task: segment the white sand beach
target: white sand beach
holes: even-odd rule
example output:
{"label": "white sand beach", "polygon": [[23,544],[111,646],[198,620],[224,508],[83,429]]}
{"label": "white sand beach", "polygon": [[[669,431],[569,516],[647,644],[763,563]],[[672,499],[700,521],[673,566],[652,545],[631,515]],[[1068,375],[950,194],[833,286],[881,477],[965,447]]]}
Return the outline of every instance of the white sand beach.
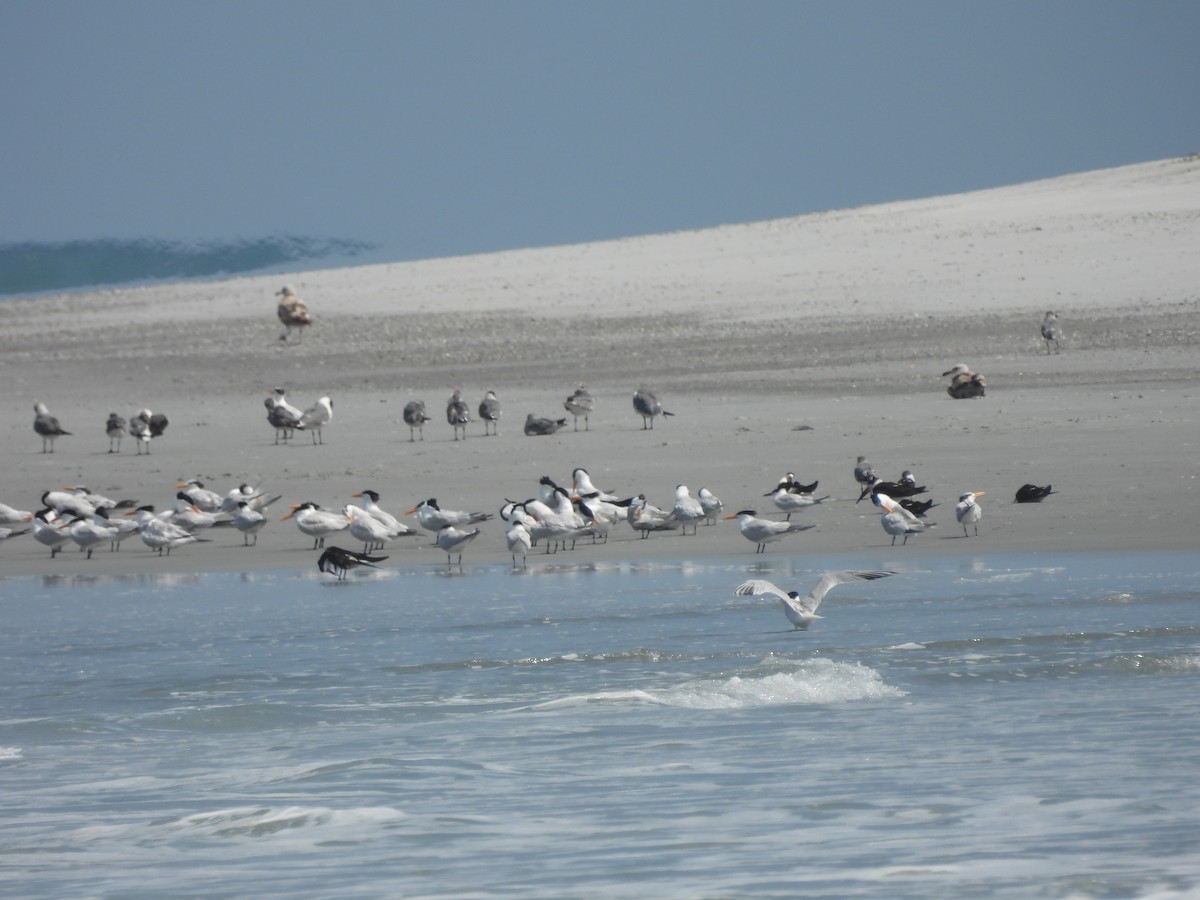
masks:
{"label": "white sand beach", "polygon": [[[244,481],[281,496],[254,548],[230,528],[161,559],[135,539],[87,560],[70,545],[56,558],[26,535],[0,543],[0,573],[12,575],[238,570],[316,565],[312,541],[278,518],[302,500],[338,509],[367,487],[396,515],[431,496],[444,507],[493,513],[463,565],[508,562],[499,506],[534,496],[541,475],[568,486],[575,466],[587,467],[598,486],[670,507],[676,485],[711,488],[730,513],[746,507],[772,511],[764,494],[789,470],[831,499],[799,516],[818,526],[770,547],[769,554],[908,555],[1196,549],[1200,374],[1200,158],[1190,156],[986,191],[697,231],[449,259],[13,299],[0,302],[0,370],[6,389],[0,503],[36,511],[42,491],[80,483],[111,497],[166,507],[178,482],[195,477],[221,493]],[[530,568],[617,559],[755,553],[730,521],[685,536],[668,532],[643,540],[622,524],[605,544],[529,558]],[[886,480],[910,468],[938,504],[927,517],[938,526],[895,549],[850,475],[857,455],[866,455]],[[335,407],[321,446],[302,433],[277,446],[262,401],[276,385],[301,409],[327,394]],[[142,407],[167,414],[171,424],[146,455],[135,455],[132,439],[112,455],[102,426],[111,411],[129,418]],[[583,381],[597,398],[589,430],[526,438],[521,427],[527,414],[569,418],[562,402]],[[457,387],[473,407],[492,389],[504,408],[497,437],[472,421],[466,440],[454,441],[443,409]],[[314,321],[300,340],[281,341],[275,294],[286,283],[307,303]],[[987,377],[986,397],[953,401],[941,373],[960,361]],[[427,537],[399,539],[386,551],[392,563],[446,565]],[[985,491],[979,537],[964,538],[952,507],[964,491]],[[32,427],[34,401],[43,401],[69,432],[46,454]],[[645,431],[630,396],[643,383],[675,414]],[[426,401],[431,417],[423,441],[411,442],[400,412],[415,397]],[[1038,326],[1052,308],[1065,332],[1061,352],[1048,354]],[[1025,482],[1053,485],[1057,492],[1041,504],[1013,504],[1014,491]],[[357,547],[348,534],[329,543]]]}

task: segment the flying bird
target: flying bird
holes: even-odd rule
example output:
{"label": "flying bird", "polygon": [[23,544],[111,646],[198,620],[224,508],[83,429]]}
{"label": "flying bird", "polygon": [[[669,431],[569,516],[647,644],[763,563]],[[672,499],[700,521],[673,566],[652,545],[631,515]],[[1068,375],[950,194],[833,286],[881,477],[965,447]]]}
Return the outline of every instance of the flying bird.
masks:
{"label": "flying bird", "polygon": [[672,412],[665,410],[653,391],[640,386],[633,394],[632,402],[636,413],[643,417],[643,430],[654,428],[654,419],[659,416],[674,416]]}
{"label": "flying bird", "polygon": [[578,419],[581,415],[585,420],[585,430],[590,430],[589,416],[595,405],[595,400],[593,396],[588,390],[586,384],[581,382],[574,392],[564,401],[564,407],[574,418],[574,430],[578,430]]}
{"label": "flying bird", "polygon": [[35,419],[33,423],[34,430],[42,439],[43,453],[54,453],[54,443],[57,437],[72,434],[61,427],[57,418],[49,413],[48,409],[42,401],[36,401],[34,406],[35,412]]}
{"label": "flying bird", "polygon": [[815,612],[827,593],[837,585],[859,581],[870,581],[888,577],[897,573],[890,570],[876,571],[851,571],[825,572],[808,595],[802,596],[796,591],[785,591],[769,581],[758,579],[747,581],[737,587],[734,592],[734,596],[774,596],[780,600],[786,616],[796,630],[806,630],[815,619],[823,618]]}
{"label": "flying bird", "polygon": [[311,324],[312,320],[306,305],[295,293],[292,287],[285,286],[275,294],[280,297],[277,309],[278,318],[285,327],[285,332],[280,336],[280,340],[286,341],[291,334],[293,329],[297,329],[298,338],[303,334],[303,330]]}
{"label": "flying bird", "polygon": [[956,505],[955,512],[957,520],[963,527],[964,537],[968,536],[968,525],[973,527],[975,536],[978,536],[978,523],[982,517],[982,510],[975,498],[984,496],[985,492],[978,492],[966,492],[960,496],[959,501]]}
{"label": "flying bird", "polygon": [[379,568],[374,564],[387,559],[387,556],[370,556],[366,554],[348,550],[335,546],[327,547],[319,558],[317,566],[320,572],[336,575],[338,579],[344,581],[349,571],[360,566]]}
{"label": "flying bird", "polygon": [[1058,491],[1053,491],[1051,485],[1047,485],[1043,487],[1028,483],[1023,485],[1016,491],[1015,502],[1020,503],[1040,503],[1044,498]]}

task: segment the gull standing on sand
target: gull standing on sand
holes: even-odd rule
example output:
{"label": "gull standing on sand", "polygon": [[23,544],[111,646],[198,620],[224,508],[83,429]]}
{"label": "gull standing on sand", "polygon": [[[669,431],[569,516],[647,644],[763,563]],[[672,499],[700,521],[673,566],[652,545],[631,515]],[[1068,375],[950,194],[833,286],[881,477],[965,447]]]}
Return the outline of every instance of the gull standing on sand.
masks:
{"label": "gull standing on sand", "polygon": [[1040,326],[1040,331],[1045,343],[1047,356],[1051,351],[1051,345],[1053,344],[1055,354],[1059,352],[1061,348],[1060,344],[1061,332],[1058,323],[1058,318],[1055,312],[1051,311],[1047,311]]}
{"label": "gull standing on sand", "polygon": [[291,334],[293,328],[297,329],[297,336],[302,336],[303,330],[311,324],[311,318],[306,304],[297,296],[292,287],[285,286],[275,294],[281,298],[277,307],[277,316],[286,329],[284,333],[280,336],[280,340],[286,341]]}
{"label": "gull standing on sand", "polygon": [[574,418],[574,431],[578,430],[578,419],[581,415],[585,420],[585,430],[590,430],[589,416],[595,405],[595,400],[592,394],[588,391],[586,383],[581,382],[574,392],[564,401],[564,407]]}
{"label": "gull standing on sand", "polygon": [[333,406],[331,398],[327,396],[323,396],[301,414],[296,425],[297,430],[306,430],[312,432],[313,444],[323,444],[323,427],[331,422],[333,415]]}
{"label": "gull standing on sand", "polygon": [[707,514],[700,501],[690,495],[689,488],[685,485],[678,485],[676,489],[675,500],[673,509],[674,517],[680,524],[683,534],[687,535],[687,527],[691,525],[693,535],[696,534],[697,523],[706,518]]}
{"label": "gull standing on sand", "polygon": [[957,521],[963,526],[964,537],[969,536],[967,526],[971,525],[974,529],[974,534],[978,537],[978,523],[982,517],[982,510],[975,498],[984,496],[985,492],[979,491],[977,492],[967,492],[961,495],[955,509]]}
{"label": "gull standing on sand", "polygon": [[447,420],[454,430],[454,440],[459,440],[459,429],[462,429],[462,439],[465,440],[467,435],[466,426],[471,419],[468,406],[463,397],[460,389],[455,389],[447,403],[446,412]]}
{"label": "gull standing on sand", "polygon": [[929,527],[933,527],[933,523],[926,523],[912,513],[900,506],[897,502],[887,495],[882,493],[873,493],[872,500],[881,510],[881,525],[886,533],[892,536],[892,547],[897,537],[903,534],[905,546],[910,535],[924,532]]}
{"label": "gull standing on sand", "polygon": [[106,422],[106,433],[110,441],[109,453],[120,452],[120,445],[126,429],[126,420],[115,412],[111,412]]}
{"label": "gull standing on sand", "polygon": [[152,414],[149,409],[142,409],[135,414],[129,422],[128,427],[129,434],[135,439],[137,452],[141,456],[143,446],[147,455],[150,453],[150,442],[153,436],[150,424]]}
{"label": "gull standing on sand", "polygon": [[501,413],[501,405],[494,391],[488,390],[478,406],[478,413],[485,426],[485,436],[492,435],[498,435],[498,424]]}
{"label": "gull standing on sand", "polygon": [[634,409],[643,419],[643,430],[654,428],[654,419],[659,416],[674,416],[672,412],[665,410],[653,391],[643,387],[638,388],[633,395],[632,401]]}
{"label": "gull standing on sand", "polygon": [[291,512],[283,516],[281,521],[294,519],[299,530],[304,534],[314,539],[313,549],[324,548],[326,536],[346,529],[349,525],[349,519],[346,515],[322,508],[314,502],[310,501],[290,506]]}
{"label": "gull standing on sand", "polygon": [[319,558],[317,568],[322,573],[334,574],[340,581],[344,581],[349,571],[354,568],[361,566],[376,568],[375,563],[386,560],[388,556],[370,556],[365,553],[360,553],[333,546],[325,550]]}
{"label": "gull standing on sand", "polygon": [[779,541],[785,534],[796,533],[815,527],[815,525],[801,525],[787,521],[769,520],[757,517],[755,510],[745,509],[737,513],[725,516],[725,520],[737,519],[739,530],[743,537],[756,544],[756,553],[764,553],[767,544]]}
{"label": "gull standing on sand", "polygon": [[876,571],[853,571],[825,572],[807,596],[802,596],[796,591],[785,591],[769,581],[757,579],[744,582],[735,589],[734,596],[774,596],[780,600],[786,616],[796,630],[806,630],[815,619],[822,618],[815,612],[830,589],[838,585],[858,581],[868,581],[880,579],[897,573],[890,570]]}
{"label": "gull standing on sand", "polygon": [[425,403],[420,400],[412,400],[405,405],[403,412],[403,420],[410,429],[410,442],[415,441],[415,431],[420,431],[423,442],[423,425],[432,419],[426,414]]}
{"label": "gull standing on sand", "polygon": [[50,414],[45,404],[40,401],[36,401],[34,406],[35,412],[35,419],[33,423],[34,430],[42,439],[43,453],[54,453],[54,442],[58,436],[72,434],[63,429],[56,417]]}
{"label": "gull standing on sand", "polygon": [[868,485],[877,479],[873,465],[869,462],[865,456],[858,456],[853,472],[854,477],[860,487]]}
{"label": "gull standing on sand", "polygon": [[481,530],[477,528],[469,532],[461,530],[456,527],[448,525],[438,531],[435,544],[447,553],[447,564],[451,565],[451,555],[457,551],[458,557],[458,564],[461,568],[462,560],[462,547],[480,534]]}

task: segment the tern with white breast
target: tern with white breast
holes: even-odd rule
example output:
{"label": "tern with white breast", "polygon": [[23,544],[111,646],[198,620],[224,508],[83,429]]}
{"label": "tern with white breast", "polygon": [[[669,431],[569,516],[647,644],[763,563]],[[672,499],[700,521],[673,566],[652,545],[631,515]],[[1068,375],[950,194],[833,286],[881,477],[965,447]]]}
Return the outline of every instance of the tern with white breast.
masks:
{"label": "tern with white breast", "polygon": [[771,520],[760,518],[753,509],[745,509],[736,513],[725,516],[725,520],[737,519],[739,530],[742,536],[756,545],[756,554],[765,552],[767,544],[780,541],[785,535],[796,533],[815,527],[815,525],[801,525],[787,521]]}
{"label": "tern with white breast", "polygon": [[979,491],[977,492],[966,492],[961,495],[955,509],[957,521],[963,526],[964,537],[968,536],[968,524],[974,528],[974,536],[978,536],[978,523],[982,517],[982,508],[977,502],[976,498],[984,496],[985,492]]}

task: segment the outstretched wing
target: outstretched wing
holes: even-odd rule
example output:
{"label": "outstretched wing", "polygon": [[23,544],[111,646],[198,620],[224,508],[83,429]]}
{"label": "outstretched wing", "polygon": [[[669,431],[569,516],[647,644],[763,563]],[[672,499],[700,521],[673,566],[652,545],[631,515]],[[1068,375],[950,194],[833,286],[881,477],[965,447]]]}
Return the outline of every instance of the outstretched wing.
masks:
{"label": "outstretched wing", "polygon": [[880,570],[876,571],[851,571],[829,572],[823,573],[817,584],[812,591],[805,605],[810,613],[815,611],[829,590],[838,585],[858,581],[868,581],[887,577],[896,573],[890,570]]}
{"label": "outstretched wing", "polygon": [[743,583],[735,589],[734,594],[742,596],[751,595],[772,596],[786,601],[790,599],[788,594],[770,581],[755,579]]}

